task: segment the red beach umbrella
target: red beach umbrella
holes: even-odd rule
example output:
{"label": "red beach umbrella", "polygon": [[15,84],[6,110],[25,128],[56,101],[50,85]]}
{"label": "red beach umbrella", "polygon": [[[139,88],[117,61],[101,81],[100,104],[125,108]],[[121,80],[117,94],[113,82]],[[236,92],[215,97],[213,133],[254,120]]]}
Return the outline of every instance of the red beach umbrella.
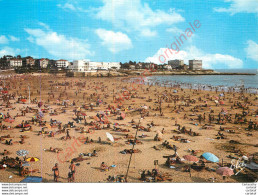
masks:
{"label": "red beach umbrella", "polygon": [[183,156],[184,159],[191,162],[197,162],[200,160],[195,156],[190,155],[187,155]]}
{"label": "red beach umbrella", "polygon": [[224,176],[230,176],[234,174],[233,169],[231,169],[228,167],[221,167],[217,169],[216,172],[218,174]]}
{"label": "red beach umbrella", "polygon": [[25,103],[27,100],[25,99],[21,99],[21,102]]}
{"label": "red beach umbrella", "polygon": [[125,113],[122,112],[121,115],[121,116],[124,120],[125,116]]}

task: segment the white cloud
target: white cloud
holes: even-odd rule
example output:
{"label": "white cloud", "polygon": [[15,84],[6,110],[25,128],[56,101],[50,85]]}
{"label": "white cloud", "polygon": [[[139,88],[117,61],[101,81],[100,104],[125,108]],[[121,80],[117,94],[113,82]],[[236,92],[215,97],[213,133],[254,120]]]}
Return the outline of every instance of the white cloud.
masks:
{"label": "white cloud", "polygon": [[67,3],[63,4],[65,5],[59,4],[56,6],[67,11],[70,10],[68,11],[79,12],[89,12],[89,10],[84,9],[81,7],[80,6],[69,3]]}
{"label": "white cloud", "polygon": [[152,31],[149,29],[145,29],[141,31],[140,34],[145,37],[153,37],[157,35],[157,32],[156,31]]}
{"label": "white cloud", "polygon": [[0,57],[4,56],[5,55],[10,55],[15,56],[22,50],[18,49],[14,49],[9,47],[5,47],[1,49],[0,50]]}
{"label": "white cloud", "polygon": [[13,41],[20,41],[20,39],[14,36],[10,35],[9,36],[10,40]]}
{"label": "white cloud", "polygon": [[43,27],[47,30],[50,30],[50,27],[46,24],[42,22],[39,22],[38,24]]}
{"label": "white cloud", "polygon": [[0,37],[0,44],[8,44],[10,40],[11,41],[20,41],[20,39],[14,36],[10,35],[8,35],[9,38],[6,37],[8,36],[2,35]]}
{"label": "white cloud", "polygon": [[0,38],[0,44],[8,44],[9,41],[7,37],[3,35],[1,35]]}
{"label": "white cloud", "polygon": [[257,0],[225,0],[223,1],[231,3],[229,7],[230,8],[215,8],[213,9],[217,12],[227,12],[233,15],[237,13],[258,13],[258,5]]}
{"label": "white cloud", "polygon": [[86,40],[70,37],[64,36],[66,35],[59,34],[50,30],[45,31],[41,29],[31,29],[25,28],[27,29],[23,29],[31,36],[27,39],[31,42],[43,47],[46,51],[57,58],[62,58],[70,60],[77,59],[83,59],[94,54],[94,52],[90,51],[90,46]]}
{"label": "white cloud", "polygon": [[245,48],[245,51],[247,55],[247,57],[257,62],[258,62],[258,44],[255,42],[251,40],[248,40],[247,43],[247,48]]}
{"label": "white cloud", "polygon": [[103,29],[97,29],[95,32],[99,37],[102,41],[102,45],[106,46],[110,52],[111,51],[112,53],[116,53],[120,51],[125,50],[132,48],[132,43],[129,37],[125,34],[121,32],[116,32],[110,31]]}
{"label": "white cloud", "polygon": [[74,5],[69,3],[65,3],[64,5],[58,4],[57,6],[63,9],[67,9],[70,10],[75,11],[76,9]]}
{"label": "white cloud", "polygon": [[101,19],[105,21],[111,22],[115,27],[120,28],[127,31],[134,31],[138,32],[143,36],[155,36],[156,34],[155,30],[152,29],[155,28],[159,25],[169,25],[184,21],[185,19],[178,13],[174,10],[170,8],[169,12],[165,12],[161,10],[152,10],[147,3],[142,4],[140,0],[102,0],[104,4],[103,6],[96,9],[94,9],[96,18]]}
{"label": "white cloud", "polygon": [[184,31],[176,27],[172,27],[167,29],[166,28],[166,32],[172,33],[175,34],[180,34],[184,33]]}
{"label": "white cloud", "polygon": [[[232,68],[230,69],[237,68],[242,68],[243,64],[242,60],[229,55],[221,54],[212,54],[206,53],[201,50],[200,50],[194,46],[193,46],[186,48],[186,50],[183,50],[179,51],[176,55],[176,52],[171,50],[169,51],[167,48],[160,48],[156,54],[154,54],[154,56],[146,58],[144,62],[152,62],[158,64],[164,63],[165,60],[166,64],[168,60],[178,59],[182,59],[184,60],[186,64],[188,64],[188,60],[193,59],[199,59],[203,60],[203,68],[214,68],[212,69],[219,68]],[[171,55],[170,51],[173,53]]]}

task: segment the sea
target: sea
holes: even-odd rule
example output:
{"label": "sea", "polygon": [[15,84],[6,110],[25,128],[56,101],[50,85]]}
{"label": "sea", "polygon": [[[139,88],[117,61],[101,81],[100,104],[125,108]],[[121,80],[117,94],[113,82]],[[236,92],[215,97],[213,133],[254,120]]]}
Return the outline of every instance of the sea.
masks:
{"label": "sea", "polygon": [[256,73],[256,75],[163,75],[161,76],[157,75],[149,76],[144,79],[144,84],[153,85],[157,85],[171,87],[171,86],[175,87],[176,86],[184,88],[201,89],[205,90],[232,91],[240,91],[244,89],[246,93],[253,93],[258,94],[258,84],[257,86],[258,80],[257,69],[217,69],[216,72],[241,73]]}

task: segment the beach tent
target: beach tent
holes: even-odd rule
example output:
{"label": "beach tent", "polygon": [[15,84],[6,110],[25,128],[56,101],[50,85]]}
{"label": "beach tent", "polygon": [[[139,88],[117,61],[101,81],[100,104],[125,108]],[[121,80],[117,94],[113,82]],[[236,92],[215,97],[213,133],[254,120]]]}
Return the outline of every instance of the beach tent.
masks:
{"label": "beach tent", "polygon": [[203,157],[207,160],[213,162],[219,162],[219,158],[213,154],[208,152],[204,153],[203,152],[202,157]]}
{"label": "beach tent", "polygon": [[27,177],[21,181],[19,182],[22,183],[38,183],[42,182],[42,177],[33,176],[29,176]]}

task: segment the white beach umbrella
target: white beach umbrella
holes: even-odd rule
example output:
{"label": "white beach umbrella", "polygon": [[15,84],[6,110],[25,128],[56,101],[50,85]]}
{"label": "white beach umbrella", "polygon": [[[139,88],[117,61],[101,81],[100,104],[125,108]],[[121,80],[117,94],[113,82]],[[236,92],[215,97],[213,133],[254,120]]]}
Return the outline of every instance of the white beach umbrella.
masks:
{"label": "white beach umbrella", "polygon": [[107,137],[110,141],[114,142],[114,138],[113,137],[110,133],[106,132]]}

